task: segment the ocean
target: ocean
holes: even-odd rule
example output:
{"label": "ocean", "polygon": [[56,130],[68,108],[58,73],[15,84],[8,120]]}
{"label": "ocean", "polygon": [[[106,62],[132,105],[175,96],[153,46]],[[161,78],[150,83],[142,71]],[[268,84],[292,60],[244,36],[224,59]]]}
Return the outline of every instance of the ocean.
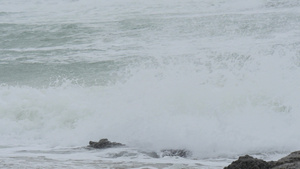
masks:
{"label": "ocean", "polygon": [[[248,154],[266,160],[276,160],[291,152],[300,149],[299,121],[300,117],[300,8],[300,0],[200,0],[155,0],[151,1],[131,0],[0,0],[0,168],[174,168],[222,169],[241,155]],[[107,138],[111,141],[123,143],[126,147],[97,150],[86,148],[90,140],[97,141],[102,138]],[[192,155],[186,158],[170,156],[162,156],[162,149],[187,149]]]}

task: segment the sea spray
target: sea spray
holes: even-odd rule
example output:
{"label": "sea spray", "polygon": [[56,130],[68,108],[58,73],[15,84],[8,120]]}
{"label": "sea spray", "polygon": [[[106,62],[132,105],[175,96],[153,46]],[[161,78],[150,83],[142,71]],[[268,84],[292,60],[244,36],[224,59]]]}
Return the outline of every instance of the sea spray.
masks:
{"label": "sea spray", "polygon": [[[90,0],[89,1],[25,1],[4,1],[0,8],[0,130],[1,141],[0,147],[12,147],[8,151],[15,157],[22,154],[15,151],[20,145],[22,149],[30,149],[36,146],[52,150],[58,147],[85,147],[89,140],[108,138],[138,149],[158,152],[162,149],[187,149],[193,152],[193,157],[207,158],[250,153],[254,154],[293,151],[299,148],[299,137],[297,133],[299,126],[299,68],[300,64],[299,55],[300,44],[299,39],[299,4],[298,0],[284,1],[255,1],[239,3],[235,0],[225,1],[173,1],[169,0],[145,2],[115,0],[108,2]],[[98,157],[92,153],[84,155]]]}
{"label": "sea spray", "polygon": [[[222,153],[242,153],[252,151],[280,151],[297,147],[297,136],[295,136],[299,106],[295,101],[298,96],[293,93],[293,89],[299,89],[294,85],[299,83],[298,79],[289,76],[289,74],[297,74],[297,70],[282,70],[279,66],[267,71],[272,73],[266,73],[260,69],[265,69],[264,65],[252,65],[258,63],[247,59],[252,63],[243,64],[260,68],[254,72],[243,71],[247,66],[233,70],[227,68],[234,69],[234,65],[211,69],[210,65],[195,63],[175,63],[157,66],[131,68],[129,78],[113,85],[105,86],[82,86],[70,83],[62,85],[44,88],[36,88],[25,86],[1,86],[1,115],[2,125],[1,132],[3,137],[7,138],[7,144],[17,144],[21,138],[23,144],[47,143],[53,146],[63,145],[64,146],[85,145],[87,140],[97,139],[101,137],[108,137],[130,145],[151,148],[155,150],[165,148],[187,148],[199,155],[218,155]],[[283,73],[288,71],[288,76],[278,77],[278,72]],[[222,64],[208,57],[209,62],[216,64]],[[236,75],[227,72],[231,71],[239,71]],[[238,61],[234,61],[230,64],[234,64]],[[293,62],[289,63],[293,66]]]}

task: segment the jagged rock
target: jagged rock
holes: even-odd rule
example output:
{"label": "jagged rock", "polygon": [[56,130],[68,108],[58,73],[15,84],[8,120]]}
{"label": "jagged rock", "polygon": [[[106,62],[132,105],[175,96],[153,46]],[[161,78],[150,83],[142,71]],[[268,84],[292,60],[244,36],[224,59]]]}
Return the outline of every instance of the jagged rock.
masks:
{"label": "jagged rock", "polygon": [[229,166],[224,168],[225,169],[300,169],[300,151],[297,151],[292,153],[287,156],[282,158],[277,161],[272,161],[268,162],[258,159],[252,157],[248,155],[239,157],[240,158],[236,161],[232,162]]}
{"label": "jagged rock", "polygon": [[287,156],[282,158],[277,161],[273,162],[270,162],[271,166],[272,164],[272,169],[300,169],[300,151],[295,151],[297,152],[293,152]]}
{"label": "jagged rock", "polygon": [[265,161],[255,158],[252,157],[248,155],[244,155],[246,156],[242,156],[236,161],[232,162],[229,166],[224,168],[225,169],[270,169],[270,165]]}
{"label": "jagged rock", "polygon": [[115,142],[110,142],[108,139],[104,138],[106,139],[102,139],[97,142],[90,141],[89,143],[89,147],[91,147],[99,149],[110,148],[115,147],[126,146],[123,144]]}
{"label": "jagged rock", "polygon": [[167,156],[175,156],[182,157],[187,158],[185,157],[191,156],[192,152],[191,154],[191,151],[183,149],[164,149],[166,150],[161,150],[162,154],[162,157]]}

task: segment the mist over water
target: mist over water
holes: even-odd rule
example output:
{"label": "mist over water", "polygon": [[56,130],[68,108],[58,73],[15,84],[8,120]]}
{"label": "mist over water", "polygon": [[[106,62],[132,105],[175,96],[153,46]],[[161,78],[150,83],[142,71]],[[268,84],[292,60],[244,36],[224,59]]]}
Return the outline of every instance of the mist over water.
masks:
{"label": "mist over water", "polygon": [[166,148],[186,148],[192,150],[195,157],[221,156],[250,153],[295,151],[300,148],[299,142],[300,136],[297,131],[299,127],[300,73],[300,3],[296,1],[252,1],[242,3],[236,0],[224,1],[157,1],[145,2],[129,0],[119,1],[37,1],[3,1],[0,7],[0,129],[1,142],[0,146],[29,146],[38,145],[48,147],[64,146],[69,147],[84,146],[91,140],[106,138],[143,149],[158,150]]}

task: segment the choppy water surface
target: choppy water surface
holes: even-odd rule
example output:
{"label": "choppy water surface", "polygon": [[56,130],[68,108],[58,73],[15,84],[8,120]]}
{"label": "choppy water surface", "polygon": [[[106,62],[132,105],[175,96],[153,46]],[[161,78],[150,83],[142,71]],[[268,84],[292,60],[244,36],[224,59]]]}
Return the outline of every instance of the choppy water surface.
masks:
{"label": "choppy water surface", "polygon": [[[282,155],[300,148],[298,131],[299,127],[300,71],[300,2],[296,0],[272,0],[241,2],[234,0],[225,1],[221,0],[186,1],[172,0],[154,1],[122,0],[102,1],[90,0],[86,1],[78,0],[49,1],[45,0],[13,1],[1,0],[0,8],[0,166],[7,168],[29,167],[42,168],[110,167],[137,168],[145,167],[152,168],[221,168],[227,165],[239,155],[250,154],[269,160],[278,158]],[[129,145],[124,149],[93,151],[82,148],[91,140],[99,140],[102,137]],[[158,152],[166,148],[184,148],[193,151],[193,156],[187,159],[171,157],[153,158],[143,152]]]}

